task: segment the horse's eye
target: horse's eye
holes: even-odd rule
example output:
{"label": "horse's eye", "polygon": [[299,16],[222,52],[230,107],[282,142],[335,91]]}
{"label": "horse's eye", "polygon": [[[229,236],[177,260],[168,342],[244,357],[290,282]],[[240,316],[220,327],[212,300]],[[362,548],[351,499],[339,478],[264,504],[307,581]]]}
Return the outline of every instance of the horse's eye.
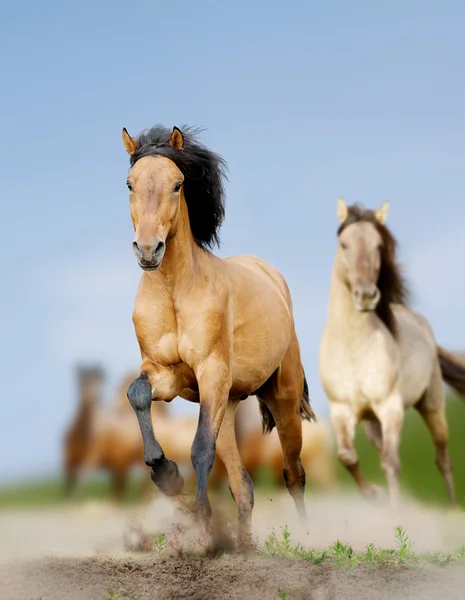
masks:
{"label": "horse's eye", "polygon": [[348,247],[346,243],[345,245],[345,243],[341,242],[341,247],[343,250],[347,250]]}
{"label": "horse's eye", "polygon": [[183,183],[182,182],[178,182],[175,186],[173,190],[174,193],[178,193],[183,185]]}
{"label": "horse's eye", "polygon": [[131,183],[128,181],[127,180],[126,184],[130,192],[131,191],[132,193],[133,189]]}

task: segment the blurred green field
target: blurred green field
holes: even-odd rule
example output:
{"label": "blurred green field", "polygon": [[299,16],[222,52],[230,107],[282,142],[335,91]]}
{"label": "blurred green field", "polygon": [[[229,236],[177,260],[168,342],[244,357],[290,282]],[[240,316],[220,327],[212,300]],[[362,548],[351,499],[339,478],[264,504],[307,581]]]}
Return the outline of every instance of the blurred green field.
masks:
{"label": "blurred green field", "polygon": [[[433,445],[425,425],[415,410],[410,410],[406,413],[400,451],[401,463],[401,484],[404,491],[416,499],[426,504],[447,506],[447,495],[444,483],[435,464],[435,454]],[[65,501],[63,481],[60,477],[56,478],[0,488],[0,510],[13,507],[36,507],[57,504]],[[465,508],[465,402],[454,396],[448,396],[447,411],[450,435],[450,449],[453,465],[457,495],[460,506]],[[366,439],[362,427],[357,431],[356,444],[362,470],[367,479],[384,486],[385,482],[380,466],[380,457]],[[88,480],[78,487],[75,500],[108,498],[110,486],[109,477],[99,476]],[[140,500],[141,475],[132,477],[125,494],[125,503],[132,504]],[[257,492],[270,490],[270,475],[263,470],[255,480]],[[351,478],[341,466],[337,463],[337,473],[342,485],[355,491],[355,486]]]}
{"label": "blurred green field", "polygon": [[[16,507],[41,507],[65,503],[64,483],[61,477],[57,477],[0,488],[0,510]],[[73,500],[78,501],[92,499],[101,500],[109,498],[110,486],[109,478],[102,476],[96,476],[84,481],[77,489]],[[132,477],[125,491],[124,504],[136,504],[140,499],[141,482],[140,477]]]}

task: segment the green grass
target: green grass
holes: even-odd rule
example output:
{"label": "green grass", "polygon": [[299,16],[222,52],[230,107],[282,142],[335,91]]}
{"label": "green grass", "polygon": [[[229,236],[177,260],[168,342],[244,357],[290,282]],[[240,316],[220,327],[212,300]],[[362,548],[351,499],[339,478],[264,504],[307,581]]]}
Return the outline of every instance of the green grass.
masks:
{"label": "green grass", "polygon": [[315,549],[305,550],[300,543],[293,543],[291,533],[286,525],[278,535],[274,529],[265,541],[264,546],[258,550],[260,555],[270,557],[306,560],[316,564],[326,563],[336,567],[374,566],[388,568],[419,568],[431,563],[441,566],[453,564],[465,567],[465,550],[464,546],[454,553],[414,554],[410,548],[410,541],[407,533],[403,525],[398,525],[393,532],[397,547],[393,549],[386,549],[378,548],[373,544],[369,544],[362,552],[356,551],[348,544],[337,539],[328,549]]}

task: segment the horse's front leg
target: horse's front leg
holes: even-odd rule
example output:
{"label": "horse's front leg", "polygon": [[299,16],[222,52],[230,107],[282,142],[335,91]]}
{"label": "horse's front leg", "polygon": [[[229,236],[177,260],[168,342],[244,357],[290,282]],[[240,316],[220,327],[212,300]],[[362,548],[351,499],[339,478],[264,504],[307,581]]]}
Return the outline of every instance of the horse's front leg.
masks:
{"label": "horse's front leg", "polygon": [[211,515],[211,508],[207,491],[208,479],[216,457],[216,442],[228,402],[231,383],[231,376],[229,368],[223,363],[217,360],[213,360],[203,366],[198,377],[200,400],[200,408],[198,425],[191,452],[191,458],[196,476],[196,505],[201,516],[207,523]]}
{"label": "horse's front leg", "polygon": [[152,468],[151,473],[152,480],[163,493],[170,496],[178,494],[182,491],[184,484],[183,478],[179,471],[176,463],[166,458],[162,449],[155,437],[151,418],[152,386],[146,372],[142,372],[140,376],[132,382],[128,389],[127,395],[128,399],[136,414],[140,427],[142,435],[144,448],[144,459],[146,464]]}

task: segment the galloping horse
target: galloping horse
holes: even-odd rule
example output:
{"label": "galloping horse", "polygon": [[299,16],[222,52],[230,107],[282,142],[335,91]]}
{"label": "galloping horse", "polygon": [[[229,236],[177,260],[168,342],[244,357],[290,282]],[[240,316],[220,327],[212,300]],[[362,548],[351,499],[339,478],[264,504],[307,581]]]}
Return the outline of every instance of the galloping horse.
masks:
{"label": "galloping horse", "polygon": [[399,463],[398,450],[405,409],[413,406],[418,410],[429,430],[436,448],[437,465],[446,483],[451,505],[456,503],[451,463],[447,447],[448,431],[445,410],[445,396],[442,383],[443,379],[461,394],[465,394],[465,367],[459,360],[438,346],[428,322],[407,306],[406,286],[396,259],[396,242],[386,224],[388,202],[375,211],[347,205],[339,198],[338,207],[339,228],[337,250],[332,274],[328,318],[320,346],[320,377],[330,405],[332,423],[338,442],[340,460],[354,478],[363,494],[369,497],[378,494],[377,488],[367,483],[361,474],[353,442],[357,423],[363,419],[368,439],[381,454],[381,462],[388,484],[391,501],[395,506],[399,498]]}
{"label": "galloping horse", "polygon": [[150,416],[151,401],[170,401],[177,396],[200,404],[199,421],[191,452],[196,478],[196,504],[203,521],[207,525],[211,512],[206,485],[217,452],[227,469],[231,493],[238,507],[239,544],[247,545],[251,542],[252,483],[242,464],[235,437],[234,421],[237,403],[252,394],[259,396],[265,430],[277,427],[284,456],[283,476],[301,519],[306,520],[304,500],[305,475],[300,458],[302,442],[301,418],[313,419],[294,323],[291,296],[283,276],[273,267],[259,258],[244,255],[223,259],[214,256],[208,249],[219,243],[219,229],[224,217],[224,186],[226,164],[222,158],[199,143],[196,130],[156,126],[133,139],[124,128],[122,134],[124,146],[131,158],[128,179],[131,218],[135,231],[133,250],[143,273],[136,298],[133,319],[142,357],[141,374],[128,388],[128,398],[138,417],[144,444],[145,461],[151,468],[152,481],[166,494],[175,495],[183,489],[183,480],[175,463],[167,459],[155,437]]}

